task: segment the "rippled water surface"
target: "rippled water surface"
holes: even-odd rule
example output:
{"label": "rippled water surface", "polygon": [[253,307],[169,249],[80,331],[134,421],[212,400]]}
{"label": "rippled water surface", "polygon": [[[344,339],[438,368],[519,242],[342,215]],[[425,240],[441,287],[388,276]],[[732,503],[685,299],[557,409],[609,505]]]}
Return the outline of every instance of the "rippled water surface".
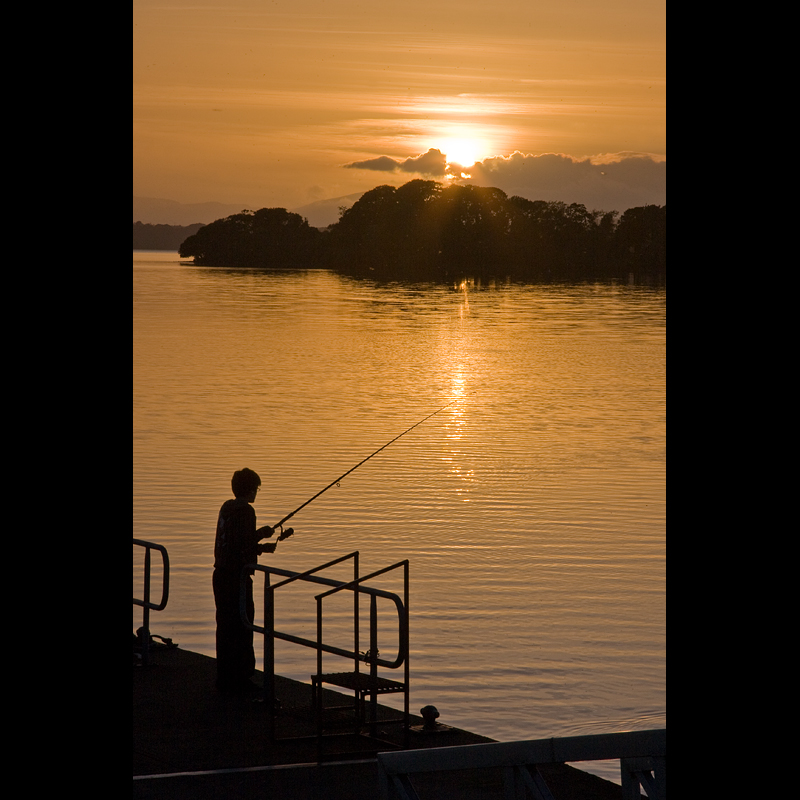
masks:
{"label": "rippled water surface", "polygon": [[[229,497],[232,471],[248,465],[262,476],[262,488],[255,506],[260,524],[274,524],[369,454],[433,411],[456,401],[383,451],[301,511],[291,522],[297,533],[267,563],[302,571],[357,549],[364,573],[409,558],[411,566],[411,709],[433,703],[444,722],[502,740],[665,727],[665,290],[622,286],[446,286],[359,283],[324,271],[261,273],[182,266],[174,253],[133,253],[134,403],[133,536],[167,545],[172,565],[169,607],[151,620],[151,630],[195,651],[214,655],[214,606],[211,588],[214,526],[219,505]],[[302,636],[313,636],[313,599],[298,594],[279,609],[280,624]],[[279,642],[279,672],[306,681],[315,667],[312,651]]]}

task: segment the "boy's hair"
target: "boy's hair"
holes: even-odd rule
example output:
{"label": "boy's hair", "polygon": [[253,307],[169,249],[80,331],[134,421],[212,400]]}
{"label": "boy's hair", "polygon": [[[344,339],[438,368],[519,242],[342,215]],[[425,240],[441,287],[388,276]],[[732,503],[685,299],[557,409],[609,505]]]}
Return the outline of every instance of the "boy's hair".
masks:
{"label": "boy's hair", "polygon": [[231,481],[231,485],[234,496],[238,498],[249,494],[261,486],[261,480],[258,474],[249,468],[245,468],[235,472]]}

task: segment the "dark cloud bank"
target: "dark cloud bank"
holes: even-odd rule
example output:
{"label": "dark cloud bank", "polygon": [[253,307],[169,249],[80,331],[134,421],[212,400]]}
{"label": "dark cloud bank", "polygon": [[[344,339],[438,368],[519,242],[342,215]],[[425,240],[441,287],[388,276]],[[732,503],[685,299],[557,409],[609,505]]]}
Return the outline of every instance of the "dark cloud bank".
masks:
{"label": "dark cloud bank", "polygon": [[417,174],[429,178],[446,178],[465,183],[499,188],[510,196],[517,195],[533,200],[557,201],[582,204],[591,209],[622,212],[629,208],[647,205],[666,205],[666,161],[659,161],[648,155],[624,153],[597,159],[575,159],[569,156],[557,154],[529,155],[517,152],[508,157],[500,156],[486,159],[468,167],[447,164],[446,156],[436,149],[430,149],[427,153],[401,161],[385,156],[346,164],[346,168],[398,174]]}

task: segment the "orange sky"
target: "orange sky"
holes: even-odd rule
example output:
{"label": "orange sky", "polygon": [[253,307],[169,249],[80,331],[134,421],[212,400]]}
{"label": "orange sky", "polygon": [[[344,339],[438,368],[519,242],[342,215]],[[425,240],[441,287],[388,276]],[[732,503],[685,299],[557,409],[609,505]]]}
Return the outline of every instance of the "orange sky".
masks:
{"label": "orange sky", "polygon": [[[443,0],[406,0],[390,10],[359,0],[133,0],[133,194],[190,203],[211,201],[292,208],[317,200],[364,191],[382,183],[401,184],[418,176],[447,181],[441,165],[459,158],[472,180],[536,199],[576,201],[611,209],[629,201],[609,191],[624,185],[647,202],[665,203],[665,5],[663,0],[546,0]],[[433,149],[446,157],[413,160]]]}

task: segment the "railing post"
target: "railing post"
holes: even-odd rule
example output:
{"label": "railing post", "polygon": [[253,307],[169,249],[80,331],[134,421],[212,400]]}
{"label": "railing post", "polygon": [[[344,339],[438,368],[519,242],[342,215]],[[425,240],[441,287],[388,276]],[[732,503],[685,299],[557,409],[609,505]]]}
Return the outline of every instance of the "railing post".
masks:
{"label": "railing post", "polygon": [[[359,674],[359,659],[358,657],[360,645],[360,594],[357,588],[353,591],[354,609],[354,647],[353,651],[356,655],[354,662],[354,673]],[[359,557],[357,551],[354,558],[354,570],[353,581],[357,584],[359,576]],[[317,673],[321,675],[321,668]],[[359,713],[357,708],[356,713]]]}
{"label": "railing post", "polygon": [[378,666],[378,638],[377,597],[371,594],[370,599],[370,682],[372,690],[370,698],[370,735],[376,736],[377,714],[377,688]]}
{"label": "railing post", "polygon": [[[359,574],[359,555],[357,551],[354,558],[354,569],[353,573],[354,589],[353,593],[354,611],[354,671],[357,683],[360,670],[359,656],[360,650],[360,593],[358,590]],[[360,730],[362,714],[362,699],[356,690],[354,698],[354,732],[356,737],[360,734]]]}
{"label": "railing post", "polygon": [[151,548],[146,546],[145,551],[144,578],[144,599],[143,622],[142,627],[139,631],[139,637],[142,650],[142,662],[143,666],[147,666],[149,662],[149,655],[150,633],[149,627],[150,605],[150,588],[151,582],[150,578],[151,566]]}
{"label": "railing post", "polygon": [[[318,760],[320,760],[322,748],[321,740],[323,727],[322,714],[323,703],[322,694],[322,684],[318,681],[313,684],[314,688],[313,696],[314,706],[314,716],[316,727]],[[322,673],[322,597],[316,596],[317,614],[317,676]]]}
{"label": "railing post", "polygon": [[269,573],[265,573],[264,596],[264,625],[265,629],[264,642],[264,697],[267,713],[269,717],[270,742],[275,740],[275,701],[276,697],[275,684],[275,639],[274,635],[275,627],[274,615],[275,611],[274,594],[271,588],[270,577]]}
{"label": "railing post", "polygon": [[401,629],[401,635],[403,639],[404,663],[404,681],[406,688],[404,695],[404,715],[406,722],[404,728],[404,747],[408,749],[410,732],[408,721],[410,717],[410,622],[409,610],[410,564],[406,559],[403,566],[404,572],[404,587],[403,610]]}

